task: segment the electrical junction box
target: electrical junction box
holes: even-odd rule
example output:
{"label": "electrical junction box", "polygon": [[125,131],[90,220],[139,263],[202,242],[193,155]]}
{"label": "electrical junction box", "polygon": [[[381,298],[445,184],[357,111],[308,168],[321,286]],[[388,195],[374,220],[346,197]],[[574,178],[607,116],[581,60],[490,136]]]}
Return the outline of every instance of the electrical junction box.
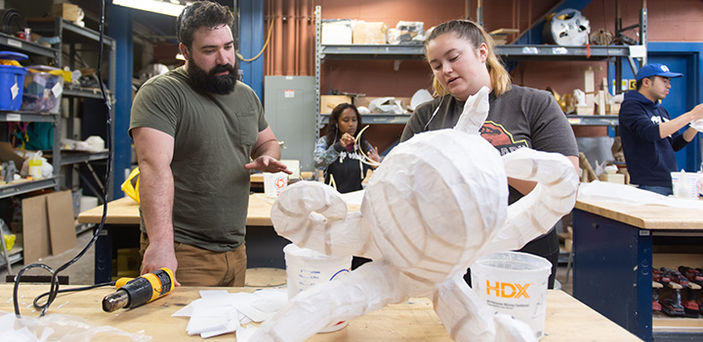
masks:
{"label": "electrical junction box", "polygon": [[281,147],[281,159],[289,159],[300,160],[300,171],[314,171],[313,155],[316,139],[315,135],[316,115],[315,87],[314,76],[265,76],[264,85],[264,108],[266,119],[279,141],[285,142]]}

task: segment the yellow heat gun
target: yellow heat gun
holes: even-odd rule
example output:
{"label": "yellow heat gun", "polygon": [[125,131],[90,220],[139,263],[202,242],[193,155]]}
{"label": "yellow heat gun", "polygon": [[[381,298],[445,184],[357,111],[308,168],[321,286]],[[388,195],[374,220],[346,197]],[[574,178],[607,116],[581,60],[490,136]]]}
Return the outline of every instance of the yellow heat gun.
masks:
{"label": "yellow heat gun", "polygon": [[164,296],[173,291],[175,284],[173,272],[167,268],[162,268],[154,272],[144,274],[136,278],[119,278],[115,284],[117,291],[105,297],[102,302],[102,307],[105,312],[112,312],[121,308],[134,308],[150,302]]}

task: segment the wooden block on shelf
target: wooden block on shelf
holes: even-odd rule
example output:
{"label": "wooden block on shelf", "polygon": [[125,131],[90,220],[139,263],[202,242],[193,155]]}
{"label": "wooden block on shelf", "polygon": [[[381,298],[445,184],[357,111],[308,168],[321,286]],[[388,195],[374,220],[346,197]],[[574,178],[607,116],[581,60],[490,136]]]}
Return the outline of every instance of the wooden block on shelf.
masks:
{"label": "wooden block on shelf", "polygon": [[335,106],[341,103],[352,103],[352,97],[345,95],[322,95],[320,99],[320,113],[331,113]]}
{"label": "wooden block on shelf", "polygon": [[579,115],[593,115],[594,113],[594,109],[595,109],[593,105],[577,105],[576,108],[576,114]]}
{"label": "wooden block on shelf", "polygon": [[387,26],[382,22],[364,22],[361,21],[354,23],[352,31],[352,44],[386,44],[387,40]]}
{"label": "wooden block on shelf", "polygon": [[621,104],[619,103],[609,103],[605,105],[607,115],[608,114],[615,115],[619,114],[619,112]]}
{"label": "wooden block on shelf", "polygon": [[597,98],[597,102],[596,102],[598,110],[598,115],[605,115],[606,113],[606,106],[605,108],[606,100],[605,91],[601,90],[598,90],[596,98]]}
{"label": "wooden block on shelf", "polygon": [[585,94],[594,93],[595,90],[594,71],[592,67],[588,67],[584,72],[584,90]]}
{"label": "wooden block on shelf", "polygon": [[507,36],[511,34],[514,34],[519,33],[519,29],[504,28],[500,28],[490,32],[489,34],[493,39],[496,45],[505,45],[507,42]]}

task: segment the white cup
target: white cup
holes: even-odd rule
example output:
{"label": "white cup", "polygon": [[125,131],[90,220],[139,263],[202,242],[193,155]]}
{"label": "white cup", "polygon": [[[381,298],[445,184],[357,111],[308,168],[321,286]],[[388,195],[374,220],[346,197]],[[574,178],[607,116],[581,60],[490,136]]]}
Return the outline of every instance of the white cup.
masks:
{"label": "white cup", "polygon": [[698,199],[701,193],[703,193],[703,174],[697,173],[687,173],[684,171],[679,172],[671,172],[672,184],[672,188],[674,197],[690,199]]}
{"label": "white cup", "polygon": [[275,198],[279,196],[282,191],[285,190],[288,184],[288,174],[281,172],[275,173],[264,173],[264,192],[267,197]]}

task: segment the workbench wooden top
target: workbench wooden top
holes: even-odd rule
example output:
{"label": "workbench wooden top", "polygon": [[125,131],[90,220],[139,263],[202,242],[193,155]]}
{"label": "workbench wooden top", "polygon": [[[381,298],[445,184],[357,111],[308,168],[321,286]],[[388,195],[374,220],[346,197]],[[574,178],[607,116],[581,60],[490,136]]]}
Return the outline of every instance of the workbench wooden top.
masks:
{"label": "workbench wooden top", "polygon": [[627,204],[611,201],[598,201],[576,200],[575,208],[581,210],[640,228],[646,229],[667,230],[686,230],[703,231],[703,216],[699,209],[669,207],[660,205],[639,205]]}
{"label": "workbench wooden top", "polygon": [[[140,223],[139,206],[135,201],[128,197],[124,197],[108,203],[108,210],[106,220],[106,224],[120,224],[137,225]],[[271,226],[270,211],[275,199],[267,197],[262,193],[255,193],[250,195],[246,225],[251,226]],[[101,219],[103,210],[102,205],[83,212],[79,214],[78,219],[79,223],[99,223]]]}
{"label": "workbench wooden top", "polygon": [[[171,314],[199,297],[199,290],[211,288],[179,287],[171,294],[154,302],[132,310],[122,310],[111,313],[104,313],[101,308],[102,298],[115,290],[106,287],[86,291],[60,294],[51,307],[48,314],[60,314],[77,316],[96,326],[109,325],[131,333],[141,332],[152,337],[152,341],[201,341],[200,335],[188,336],[185,331],[188,317],[171,317]],[[425,298],[414,298],[405,303],[390,305],[380,310],[351,320],[348,326],[336,332],[316,335],[307,341],[451,341],[433,309],[430,301]],[[639,341],[638,338],[590,308],[562,291],[550,290],[547,297],[547,310],[545,326],[545,336],[540,342],[562,341]],[[23,284],[20,288],[20,306],[22,315],[30,317],[37,317],[38,313],[29,308],[34,297],[48,290],[49,285],[37,285]],[[12,295],[12,284],[0,284],[0,312],[13,312]],[[207,340],[222,341],[233,341],[234,334],[226,334]],[[254,288],[226,288],[229,292],[242,291],[250,292]]]}

